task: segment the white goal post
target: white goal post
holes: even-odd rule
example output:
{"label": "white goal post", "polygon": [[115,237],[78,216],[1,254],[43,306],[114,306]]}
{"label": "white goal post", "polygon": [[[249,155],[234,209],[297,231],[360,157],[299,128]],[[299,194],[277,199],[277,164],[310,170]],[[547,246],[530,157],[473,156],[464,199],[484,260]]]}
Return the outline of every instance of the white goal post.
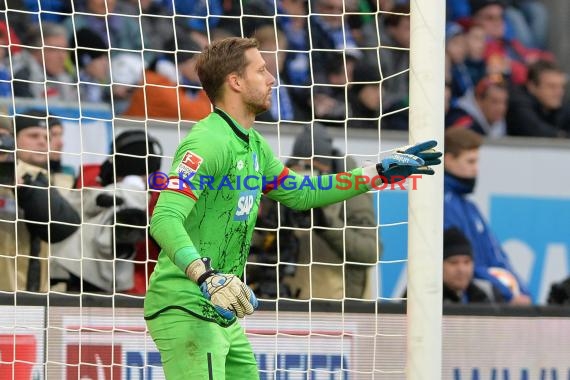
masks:
{"label": "white goal post", "polygon": [[[443,167],[435,168],[437,175],[425,179],[416,191],[409,191],[408,224],[408,295],[407,306],[408,322],[407,345],[407,362],[406,371],[408,380],[431,379],[442,379],[442,299],[443,199]],[[439,142],[438,149],[443,150],[444,112],[445,0],[411,0],[410,71],[410,118],[409,139],[412,143],[435,138]]]}

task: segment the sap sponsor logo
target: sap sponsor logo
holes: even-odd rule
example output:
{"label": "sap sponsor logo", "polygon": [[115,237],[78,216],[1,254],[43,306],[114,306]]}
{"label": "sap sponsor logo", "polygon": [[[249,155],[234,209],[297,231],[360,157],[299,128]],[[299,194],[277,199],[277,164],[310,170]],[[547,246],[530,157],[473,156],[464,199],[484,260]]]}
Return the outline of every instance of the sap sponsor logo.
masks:
{"label": "sap sponsor logo", "polygon": [[250,191],[246,191],[239,194],[236,210],[234,217],[234,221],[242,221],[247,220],[257,200],[257,190]]}
{"label": "sap sponsor logo", "polygon": [[454,368],[452,380],[482,380],[486,379],[501,380],[532,380],[534,379],[547,380],[570,379],[570,368],[566,369],[546,368],[529,369],[527,368],[492,368],[484,370],[479,368],[466,369]]}
{"label": "sap sponsor logo", "polygon": [[307,354],[279,353],[276,355],[264,353],[255,354],[259,369],[260,380],[267,380],[271,379],[278,380],[282,380],[294,378],[305,378],[309,370],[312,378],[324,378],[332,380],[343,380],[348,379],[348,373],[349,365],[347,357],[337,354]]}

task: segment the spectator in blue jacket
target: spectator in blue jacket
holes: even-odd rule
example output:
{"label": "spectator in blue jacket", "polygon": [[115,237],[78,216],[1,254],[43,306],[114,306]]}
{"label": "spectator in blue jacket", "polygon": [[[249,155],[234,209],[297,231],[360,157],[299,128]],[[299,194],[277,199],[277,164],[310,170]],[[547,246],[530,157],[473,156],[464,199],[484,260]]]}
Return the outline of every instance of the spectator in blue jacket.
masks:
{"label": "spectator in blue jacket", "polygon": [[508,303],[520,305],[527,305],[532,303],[529,293],[525,285],[514,271],[508,257],[475,204],[466,197],[473,192],[478,172],[479,149],[482,143],[482,137],[475,132],[468,129],[459,128],[447,130],[445,134],[445,173],[444,186],[445,190],[444,205],[444,230],[456,226],[468,238],[472,245],[475,268],[474,272],[475,278],[487,280],[497,287]]}

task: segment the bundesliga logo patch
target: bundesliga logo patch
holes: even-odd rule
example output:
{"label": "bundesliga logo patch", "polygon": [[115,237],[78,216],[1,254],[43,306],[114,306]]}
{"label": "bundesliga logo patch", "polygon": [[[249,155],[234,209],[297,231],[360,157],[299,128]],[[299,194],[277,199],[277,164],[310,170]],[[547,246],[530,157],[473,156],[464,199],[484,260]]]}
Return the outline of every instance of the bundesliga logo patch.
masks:
{"label": "bundesliga logo patch", "polygon": [[177,168],[177,172],[186,176],[187,176],[191,173],[196,173],[198,170],[203,160],[200,156],[188,150],[184,155],[182,159]]}

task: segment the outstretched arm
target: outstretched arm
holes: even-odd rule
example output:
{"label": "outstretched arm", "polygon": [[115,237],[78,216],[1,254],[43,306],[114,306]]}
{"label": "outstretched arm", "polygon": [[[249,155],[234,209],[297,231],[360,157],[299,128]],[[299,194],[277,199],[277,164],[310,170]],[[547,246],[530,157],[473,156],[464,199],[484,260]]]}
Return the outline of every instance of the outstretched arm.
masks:
{"label": "outstretched arm", "polygon": [[302,176],[285,167],[275,158],[269,158],[266,172],[269,176],[273,175],[275,179],[264,187],[264,193],[273,199],[282,203],[288,207],[299,210],[304,210],[328,205],[349,199],[366,192],[373,188],[377,189],[384,183],[390,184],[400,182],[414,174],[434,175],[434,171],[428,166],[441,164],[441,153],[432,149],[438,144],[434,141],[428,141],[417,145],[402,147],[382,160],[378,164],[355,169],[348,172],[329,175],[308,177]]}

